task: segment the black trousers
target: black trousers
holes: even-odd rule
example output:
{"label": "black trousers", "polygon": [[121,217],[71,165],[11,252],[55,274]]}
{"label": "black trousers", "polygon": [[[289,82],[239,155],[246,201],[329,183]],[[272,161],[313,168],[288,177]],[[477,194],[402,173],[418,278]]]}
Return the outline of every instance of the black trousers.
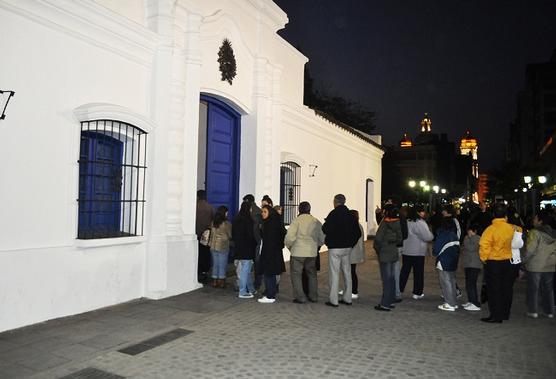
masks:
{"label": "black trousers", "polygon": [[198,246],[198,274],[206,273],[210,270],[211,264],[211,255],[209,246],[205,246],[199,243]]}
{"label": "black trousers", "polygon": [[477,282],[481,269],[477,268],[472,268],[468,267],[464,269],[465,271],[465,279],[467,296],[469,302],[474,304],[475,306],[479,307],[482,305],[479,301],[477,287]]}
{"label": "black trousers", "polygon": [[490,313],[489,317],[495,320],[508,320],[509,318],[513,295],[513,286],[515,279],[515,269],[509,260],[487,260],[485,267],[485,275],[488,297],[488,304]]}
{"label": "black trousers", "polygon": [[424,270],[425,256],[418,256],[402,255],[402,266],[400,272],[399,287],[400,285],[400,292],[404,292],[409,276],[411,270],[413,269],[413,294],[418,295],[423,295],[424,279]]}
{"label": "black trousers", "polygon": [[358,279],[356,271],[356,264],[351,264],[351,268],[352,286],[352,294],[358,294]]}

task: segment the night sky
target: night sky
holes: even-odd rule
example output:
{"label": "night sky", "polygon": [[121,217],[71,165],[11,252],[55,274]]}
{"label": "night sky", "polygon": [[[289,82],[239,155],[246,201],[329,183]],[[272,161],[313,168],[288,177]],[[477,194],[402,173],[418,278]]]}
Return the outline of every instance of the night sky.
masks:
{"label": "night sky", "polygon": [[447,133],[451,140],[458,141],[469,129],[479,141],[479,162],[481,171],[499,166],[503,159],[509,124],[515,117],[517,92],[524,87],[525,70],[527,63],[548,62],[556,45],[556,0],[420,0],[274,0],[288,14],[289,22],[279,34],[310,58],[309,69],[316,83],[320,83],[347,98],[361,102],[377,112],[376,133],[384,135],[384,144],[396,144],[405,130],[412,138],[419,132],[419,122],[424,112],[429,112],[433,122],[432,132]]}

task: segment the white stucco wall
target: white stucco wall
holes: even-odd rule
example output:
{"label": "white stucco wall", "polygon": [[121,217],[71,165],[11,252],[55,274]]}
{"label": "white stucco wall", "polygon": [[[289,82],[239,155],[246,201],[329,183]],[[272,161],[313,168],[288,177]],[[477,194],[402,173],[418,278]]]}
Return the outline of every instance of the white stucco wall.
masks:
{"label": "white stucco wall", "polygon": [[[380,205],[381,171],[381,161],[383,153],[380,149],[370,144],[314,114],[312,110],[305,107],[294,107],[284,106],[284,112],[283,135],[281,147],[282,151],[282,161],[290,160],[299,164],[302,170],[301,183],[301,201],[309,201],[312,206],[312,214],[322,221],[333,208],[332,204],[334,195],[341,193],[345,195],[347,200],[346,205],[351,209],[359,210],[360,222],[365,228],[366,194],[367,179],[373,180],[375,197],[369,207],[374,210],[376,205]],[[310,176],[313,170],[312,165],[318,166],[314,172],[314,176]]]}
{"label": "white stucco wall", "polygon": [[[199,145],[199,93],[212,94],[241,112],[241,152],[239,196],[252,192],[258,201],[265,193],[279,200],[280,162],[292,159],[302,166],[301,199],[311,201],[314,215],[322,220],[331,209],[333,195],[344,192],[351,208],[359,209],[364,224],[365,180],[374,179],[375,194],[380,195],[380,150],[321,118],[303,106],[303,68],[307,59],[275,33],[287,23],[287,16],[271,0],[101,0],[89,1],[57,0],[30,1],[0,0],[0,82],[3,88],[17,91],[0,125],[0,178],[0,304],[11,312],[0,312],[0,331],[86,311],[142,297],[160,298],[196,289],[197,243],[194,233]],[[77,241],[78,163],[81,119],[89,114],[104,114],[111,118],[126,117],[144,124],[148,133],[147,196],[144,236],[88,241]],[[216,57],[223,38],[231,39],[237,63],[237,75],[232,85],[221,80]],[[314,177],[309,177],[311,164],[318,165]]]}
{"label": "white stucco wall", "polygon": [[[55,11],[47,21],[44,9],[31,3],[1,2],[0,7],[0,70],[2,89],[14,89],[16,93],[9,106],[6,119],[0,122],[0,160],[6,163],[0,166],[0,176],[3,184],[0,188],[0,304],[5,311],[0,312],[0,331],[60,316],[77,313],[137,298],[143,294],[145,242],[95,248],[77,247],[77,197],[80,124],[73,113],[74,109],[85,103],[100,102],[115,104],[142,114],[148,112],[147,93],[151,68],[149,62],[144,60],[144,51],[139,51],[134,58],[122,50],[118,53],[103,45],[105,38],[92,29],[74,28],[73,18],[61,15]],[[122,27],[121,33],[135,33]],[[16,8],[19,4],[31,7],[27,9]],[[138,37],[146,44],[145,35]]]}

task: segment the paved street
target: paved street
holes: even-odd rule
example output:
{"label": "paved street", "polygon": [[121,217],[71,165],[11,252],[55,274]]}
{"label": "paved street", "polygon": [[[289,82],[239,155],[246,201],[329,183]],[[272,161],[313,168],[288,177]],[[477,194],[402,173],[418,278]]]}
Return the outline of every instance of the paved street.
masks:
{"label": "paved street", "polygon": [[[327,285],[326,268],[319,274],[320,296],[319,304],[292,304],[288,274],[283,276],[278,301],[270,305],[256,303],[255,299],[239,300],[232,289],[218,290],[209,288],[159,301],[142,300],[0,334],[0,378],[32,377],[37,378],[307,378],[401,378],[446,377],[492,378],[556,378],[556,322],[547,318],[531,319],[525,317],[524,297],[525,281],[517,282],[511,320],[500,325],[485,324],[479,321],[486,311],[472,313],[460,310],[453,313],[440,311],[435,307],[441,302],[432,260],[427,261],[425,298],[419,301],[411,300],[406,292],[403,300],[393,312],[377,312],[373,308],[380,296],[380,284],[377,264],[372,248],[367,244],[367,262],[359,268],[361,298],[350,307],[329,308],[324,305]],[[459,273],[459,282],[463,287],[463,275]]]}

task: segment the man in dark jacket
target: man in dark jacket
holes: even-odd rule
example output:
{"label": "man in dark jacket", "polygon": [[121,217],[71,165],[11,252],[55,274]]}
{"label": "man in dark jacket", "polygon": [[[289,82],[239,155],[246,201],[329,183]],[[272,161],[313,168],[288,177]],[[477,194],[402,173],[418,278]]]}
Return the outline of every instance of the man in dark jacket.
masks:
{"label": "man in dark jacket", "polygon": [[[208,204],[206,192],[205,190],[198,190],[197,193],[196,220],[196,232],[198,240],[200,242],[201,236],[206,229],[209,228],[213,219],[215,211],[211,204]],[[198,278],[199,282],[204,282],[208,277],[208,271],[210,270],[211,262],[210,248],[208,246],[204,245],[199,242],[198,245]]]}
{"label": "man in dark jacket", "polygon": [[259,265],[258,266],[261,250],[261,225],[262,221],[261,212],[261,208],[255,203],[255,199],[253,194],[248,194],[243,197],[243,201],[251,204],[251,216],[253,221],[254,235],[256,241],[255,256],[255,276],[254,285],[256,290],[258,290],[262,284],[263,276],[260,272]]}
{"label": "man in dark jacket", "polygon": [[328,248],[329,274],[329,285],[330,289],[329,300],[326,305],[334,307],[338,306],[338,294],[339,272],[341,267],[345,283],[343,295],[343,299],[339,302],[351,306],[352,298],[350,252],[362,235],[357,221],[351,214],[345,205],[346,199],[343,194],[339,194],[334,197],[334,208],[328,215],[322,228],[325,235],[325,243]]}

